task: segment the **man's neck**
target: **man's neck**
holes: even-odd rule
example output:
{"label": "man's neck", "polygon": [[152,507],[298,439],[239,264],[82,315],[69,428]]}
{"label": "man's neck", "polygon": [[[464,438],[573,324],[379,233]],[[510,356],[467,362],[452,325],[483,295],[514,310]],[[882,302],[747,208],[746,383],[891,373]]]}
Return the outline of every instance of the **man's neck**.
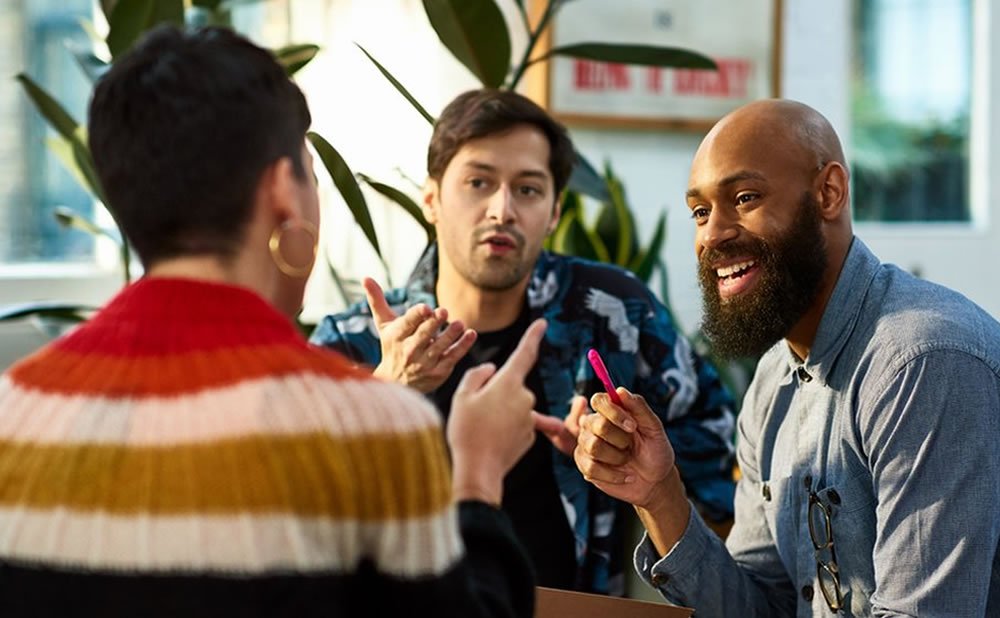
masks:
{"label": "man's neck", "polygon": [[440,276],[436,285],[436,293],[438,306],[448,309],[449,320],[461,320],[466,327],[481,332],[491,332],[500,330],[514,323],[522,311],[526,290],[530,276],[510,289],[499,291],[483,290],[464,280],[452,280],[453,278]]}

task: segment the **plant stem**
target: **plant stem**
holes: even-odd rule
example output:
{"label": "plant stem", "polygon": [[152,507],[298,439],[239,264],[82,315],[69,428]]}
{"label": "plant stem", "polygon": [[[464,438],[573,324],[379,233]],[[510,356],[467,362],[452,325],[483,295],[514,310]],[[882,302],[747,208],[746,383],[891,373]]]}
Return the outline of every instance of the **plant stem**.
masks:
{"label": "plant stem", "polygon": [[[529,65],[531,64],[530,57],[537,43],[554,13],[554,8],[556,4],[556,0],[550,0],[546,6],[541,18],[540,18],[537,29],[533,31],[528,26],[529,36],[529,40],[521,61],[514,73],[508,86],[509,90],[514,91]],[[527,17],[525,19],[527,23]]]}

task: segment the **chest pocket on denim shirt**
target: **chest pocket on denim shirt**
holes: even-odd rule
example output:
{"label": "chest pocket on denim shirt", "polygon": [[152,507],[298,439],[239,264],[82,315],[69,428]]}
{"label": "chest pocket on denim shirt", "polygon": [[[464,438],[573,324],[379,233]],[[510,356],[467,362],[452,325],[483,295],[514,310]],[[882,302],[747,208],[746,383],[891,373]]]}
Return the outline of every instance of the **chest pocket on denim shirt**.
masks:
{"label": "chest pocket on denim shirt", "polygon": [[862,474],[849,479],[840,481],[824,487],[816,492],[821,501],[830,507],[831,526],[846,603],[853,615],[865,615],[871,612],[870,599],[873,592],[874,577],[872,555],[875,539],[876,520],[875,515],[875,498],[871,490],[871,481],[868,475]]}

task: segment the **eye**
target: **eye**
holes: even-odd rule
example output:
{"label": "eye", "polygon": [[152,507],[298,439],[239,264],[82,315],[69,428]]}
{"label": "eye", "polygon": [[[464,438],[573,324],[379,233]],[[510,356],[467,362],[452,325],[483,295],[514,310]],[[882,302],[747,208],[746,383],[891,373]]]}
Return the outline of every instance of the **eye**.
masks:
{"label": "eye", "polygon": [[529,185],[522,185],[517,188],[518,194],[528,197],[533,197],[542,195],[542,191],[537,187]]}
{"label": "eye", "polygon": [[710,210],[704,206],[696,206],[691,209],[691,217],[695,222],[699,224],[705,222],[708,218],[710,214]]}
{"label": "eye", "polygon": [[737,195],[736,200],[737,205],[745,204],[758,199],[760,197],[759,194],[754,193],[750,192],[745,192]]}

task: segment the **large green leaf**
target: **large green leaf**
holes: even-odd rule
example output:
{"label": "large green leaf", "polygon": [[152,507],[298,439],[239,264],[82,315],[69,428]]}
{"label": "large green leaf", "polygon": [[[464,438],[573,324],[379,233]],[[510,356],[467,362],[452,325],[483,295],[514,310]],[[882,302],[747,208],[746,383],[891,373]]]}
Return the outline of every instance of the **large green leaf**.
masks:
{"label": "large green leaf", "polygon": [[73,177],[79,185],[87,190],[96,197],[97,195],[96,187],[92,187],[89,180],[84,174],[77,162],[72,142],[60,136],[56,135],[50,137],[45,140],[48,148],[53,153],[63,166]]}
{"label": "large green leaf", "polygon": [[382,256],[375,230],[365,198],[351,170],[343,158],[328,141],[316,132],[308,132],[308,138],[316,150],[325,167],[356,221],[381,260]]}
{"label": "large green leaf", "polygon": [[178,27],[183,27],[185,23],[185,15],[184,0],[155,0],[153,6],[152,14],[146,29],[159,24],[164,23],[172,24]]}
{"label": "large green leaf", "polygon": [[25,73],[19,73],[15,78],[21,83],[32,102],[38,111],[55,130],[66,139],[72,141],[75,137],[78,124],[61,105]]}
{"label": "large green leaf", "polygon": [[108,19],[109,25],[109,31],[106,41],[113,59],[117,58],[132,46],[135,41],[148,27],[154,14],[154,6],[155,0],[116,0]]}
{"label": "large green leaf", "polygon": [[496,88],[502,84],[510,66],[511,47],[508,30],[502,12],[493,0],[423,0],[425,11],[432,26],[445,47],[487,87]]}
{"label": "large green leaf", "polygon": [[379,182],[363,174],[359,174],[360,179],[370,186],[376,191],[402,207],[424,230],[427,236],[427,240],[428,244],[434,241],[436,234],[436,230],[434,226],[427,222],[420,207],[408,195],[392,186]]}
{"label": "large green leaf", "polygon": [[586,228],[582,221],[581,211],[575,210],[562,216],[553,237],[552,248],[555,252],[566,255],[571,255],[607,263],[609,259],[607,250],[596,234]]}
{"label": "large green leaf", "polygon": [[129,49],[142,34],[158,24],[167,23],[180,27],[184,26],[184,0],[116,0],[108,18],[109,30],[106,42],[114,60]]}
{"label": "large green leaf", "polygon": [[712,59],[694,51],[678,48],[643,45],[587,42],[552,48],[545,54],[533,60],[532,63],[554,56],[565,56],[611,63],[631,64],[675,68],[698,69],[716,69],[717,65]]}
{"label": "large green leaf", "polygon": [[382,74],[396,89],[416,110],[421,115],[432,125],[435,123],[435,119],[426,110],[390,72],[386,69],[363,47],[359,44],[355,43],[359,49],[363,52]]}
{"label": "large green leaf", "polygon": [[577,191],[601,201],[608,201],[610,198],[605,181],[591,164],[578,152],[576,152],[576,160],[572,169],[568,184],[570,190]]}
{"label": "large green leaf", "polygon": [[283,47],[278,49],[273,52],[278,61],[284,68],[287,75],[292,76],[310,62],[316,55],[320,49],[318,45],[312,44],[296,44]]}
{"label": "large green leaf", "polygon": [[665,239],[666,219],[666,211],[662,211],[655,227],[653,237],[648,247],[637,255],[635,257],[628,267],[637,277],[643,281],[648,281],[652,273],[654,267],[660,258],[660,254]]}

